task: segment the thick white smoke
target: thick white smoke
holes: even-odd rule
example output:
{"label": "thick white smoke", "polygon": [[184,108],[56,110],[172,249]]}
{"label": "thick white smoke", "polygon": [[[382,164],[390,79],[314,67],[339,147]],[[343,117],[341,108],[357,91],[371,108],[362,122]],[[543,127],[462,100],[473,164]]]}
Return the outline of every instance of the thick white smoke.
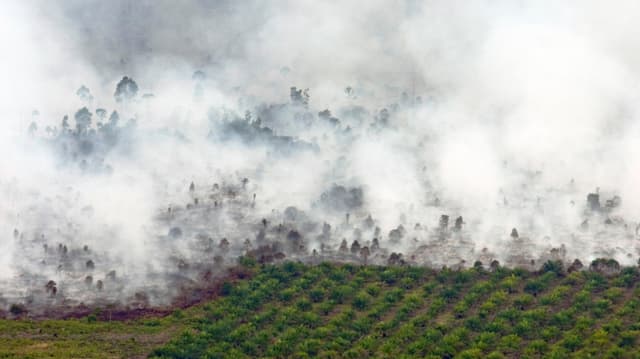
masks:
{"label": "thick white smoke", "polygon": [[[219,255],[222,238],[231,242],[226,260],[245,251],[244,241],[296,243],[284,251],[301,259],[324,246],[333,257],[342,239],[372,246],[374,237],[389,251],[372,257],[382,263],[393,250],[415,264],[448,265],[495,259],[517,266],[553,257],[551,249],[565,246],[564,261],[609,256],[633,264],[638,256],[636,225],[640,217],[637,84],[640,73],[637,15],[640,5],[628,0],[607,7],[597,1],[402,1],[220,1],[31,1],[6,3],[0,15],[0,39],[4,45],[0,71],[5,86],[0,86],[0,191],[4,199],[0,205],[0,290],[6,298],[37,296],[48,280],[55,280],[65,296],[84,301],[99,301],[100,295],[79,285],[88,276],[106,281],[110,270],[118,271],[111,299],[126,299],[141,288],[154,295],[151,302],[166,302],[167,287],[177,274],[192,281]],[[86,105],[97,134],[115,109],[120,115],[118,143],[103,150],[99,141],[79,158],[70,139],[61,140],[62,118],[67,114],[72,131],[75,127],[74,113]],[[135,100],[118,102],[113,98],[116,85],[126,75],[140,86]],[[440,216],[463,217],[462,229],[440,229]],[[602,210],[588,210],[587,194],[599,191]],[[90,98],[75,95],[83,84],[92,92]],[[518,242],[509,236],[513,227],[519,232]],[[299,248],[295,230],[304,238]],[[108,111],[100,121],[98,108]],[[324,234],[323,222],[332,227]]]}

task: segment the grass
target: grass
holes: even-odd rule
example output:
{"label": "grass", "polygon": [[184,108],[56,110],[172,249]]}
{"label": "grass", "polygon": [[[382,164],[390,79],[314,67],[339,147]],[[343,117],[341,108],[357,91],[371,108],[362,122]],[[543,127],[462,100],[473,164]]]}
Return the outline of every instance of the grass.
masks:
{"label": "grass", "polygon": [[127,322],[91,322],[86,318],[80,319],[35,321],[23,320],[0,320],[0,358],[129,358],[144,357],[154,347],[162,344],[170,338],[176,331],[182,329],[184,324],[173,318],[169,317],[157,319],[144,319]]}

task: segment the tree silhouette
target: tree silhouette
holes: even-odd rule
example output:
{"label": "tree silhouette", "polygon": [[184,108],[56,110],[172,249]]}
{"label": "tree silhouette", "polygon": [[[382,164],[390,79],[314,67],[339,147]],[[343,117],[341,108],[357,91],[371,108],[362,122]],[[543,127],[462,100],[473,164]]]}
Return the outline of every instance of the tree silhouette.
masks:
{"label": "tree silhouette", "polygon": [[106,117],[107,113],[107,111],[106,110],[102,108],[99,108],[95,110],[96,115],[97,115],[101,122],[103,122]]}
{"label": "tree silhouette", "polygon": [[76,128],[78,133],[80,134],[86,132],[87,130],[91,125],[91,121],[92,113],[85,107],[83,107],[75,113],[74,117],[76,122]]}
{"label": "tree silhouette", "polygon": [[138,90],[138,86],[134,80],[126,76],[124,76],[121,81],[117,85],[116,90],[114,96],[117,102],[129,101],[133,99],[137,94]]}
{"label": "tree silhouette", "polygon": [[309,89],[297,89],[297,87],[291,87],[290,90],[290,95],[291,101],[293,104],[305,106],[305,107],[308,105],[310,96],[309,93]]}
{"label": "tree silhouette", "polygon": [[86,102],[91,102],[93,99],[93,97],[90,91],[86,86],[82,85],[76,92],[76,95],[81,99]]}
{"label": "tree silhouette", "polygon": [[365,267],[367,264],[367,260],[370,254],[369,248],[367,246],[360,248],[360,255],[362,256]]}

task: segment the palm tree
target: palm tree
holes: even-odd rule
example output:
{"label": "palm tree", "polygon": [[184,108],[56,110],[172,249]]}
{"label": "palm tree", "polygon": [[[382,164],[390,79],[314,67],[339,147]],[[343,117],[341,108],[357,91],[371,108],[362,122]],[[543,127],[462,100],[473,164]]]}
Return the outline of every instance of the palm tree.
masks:
{"label": "palm tree", "polygon": [[368,257],[370,254],[369,248],[366,246],[365,246],[360,249],[360,255],[362,256],[364,263],[365,267],[367,265],[367,261]]}

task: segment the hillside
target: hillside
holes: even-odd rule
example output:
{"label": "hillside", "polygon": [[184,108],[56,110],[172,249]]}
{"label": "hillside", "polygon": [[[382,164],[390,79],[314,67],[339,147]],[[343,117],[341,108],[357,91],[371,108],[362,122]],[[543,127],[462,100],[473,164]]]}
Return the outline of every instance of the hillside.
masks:
{"label": "hillside", "polygon": [[368,357],[497,358],[590,357],[637,357],[636,343],[640,332],[640,306],[637,268],[625,268],[619,273],[608,276],[596,271],[575,271],[567,274],[558,263],[548,263],[540,273],[500,268],[490,271],[479,267],[456,271],[447,269],[437,270],[414,267],[380,267],[325,263],[314,267],[291,262],[260,266],[245,258],[236,272],[242,272],[244,279],[220,283],[219,298],[160,318],[144,318],[125,322],[109,321],[99,312],[86,318],[56,321],[3,320],[0,324],[0,357],[144,357],[146,353],[159,358],[286,357],[363,358]]}
{"label": "hillside", "polygon": [[376,357],[458,357],[463,358],[502,357],[545,357],[590,356],[633,357],[639,328],[640,303],[636,286],[638,275],[636,268],[626,268],[618,275],[607,277],[591,270],[564,274],[557,265],[547,265],[541,274],[500,268],[491,273],[479,268],[458,271],[444,270],[438,271],[412,267],[367,267],[323,264],[314,268],[287,262],[281,266],[269,266],[258,270],[252,280],[227,287],[226,297],[205,306],[206,315],[188,332],[152,353],[159,357],[348,357],[353,358]]}

